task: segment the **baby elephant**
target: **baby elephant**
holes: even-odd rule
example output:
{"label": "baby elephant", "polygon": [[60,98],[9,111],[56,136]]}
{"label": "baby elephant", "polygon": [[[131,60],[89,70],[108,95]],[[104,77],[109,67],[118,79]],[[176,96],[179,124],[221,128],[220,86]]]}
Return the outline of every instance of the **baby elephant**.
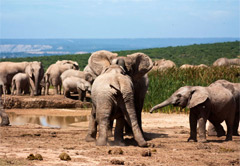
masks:
{"label": "baby elephant", "polygon": [[92,93],[91,92],[91,84],[87,81],[81,78],[76,77],[72,76],[71,77],[67,77],[63,82],[63,88],[65,97],[70,97],[70,92],[74,92],[79,94],[79,100],[84,101],[86,101],[86,92]]}
{"label": "baby elephant", "polygon": [[29,85],[30,87],[29,80],[29,76],[25,73],[19,73],[15,75],[14,76],[12,80],[12,90],[11,94],[14,95],[14,91],[16,88],[16,95],[21,95],[24,91],[24,94],[29,94]]}
{"label": "baby elephant", "polygon": [[214,126],[217,130],[221,130],[222,128],[220,124],[225,120],[227,127],[227,132],[226,141],[232,140],[233,126],[236,108],[236,102],[231,92],[219,84],[215,84],[208,87],[196,86],[185,86],[180,88],[172,94],[172,96],[160,104],[153,107],[150,111],[151,114],[155,110],[166,106],[172,104],[175,106],[179,106],[183,108],[187,107],[190,108],[190,136],[188,141],[192,140],[196,142],[197,140],[197,121],[199,124],[199,142],[206,142],[206,121],[209,120]]}

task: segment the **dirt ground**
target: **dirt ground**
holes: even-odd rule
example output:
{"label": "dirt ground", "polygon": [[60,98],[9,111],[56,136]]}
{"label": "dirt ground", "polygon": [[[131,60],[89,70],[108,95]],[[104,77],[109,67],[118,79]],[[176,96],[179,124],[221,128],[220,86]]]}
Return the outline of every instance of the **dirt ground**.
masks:
{"label": "dirt ground", "polygon": [[[147,148],[141,148],[137,146],[135,141],[129,136],[125,136],[126,146],[111,146],[114,137],[109,138],[109,145],[101,147],[95,146],[95,142],[86,142],[85,137],[87,133],[88,122],[80,122],[72,125],[66,128],[55,128],[45,127],[35,124],[14,125],[6,127],[0,127],[0,165],[26,165],[33,166],[38,165],[71,166],[88,165],[92,166],[96,165],[100,166],[107,165],[116,165],[120,164],[138,166],[160,165],[174,166],[172,165],[185,166],[200,166],[204,165],[209,166],[216,166],[239,165],[240,151],[240,137],[233,136],[233,141],[225,142],[225,137],[207,137],[208,143],[186,142],[189,135],[189,130],[188,115],[184,114],[167,114],[157,113],[151,114],[147,113],[143,113],[143,128],[151,146]],[[34,110],[20,109],[16,110],[10,109],[5,112],[14,112],[20,114],[40,114],[51,115],[56,114],[64,116],[70,115],[74,116],[90,114],[90,110],[52,109],[38,109]],[[35,160],[28,160],[27,157],[31,154],[42,154],[43,161]],[[59,155],[63,152],[67,153],[72,159],[68,161],[60,160]]]}

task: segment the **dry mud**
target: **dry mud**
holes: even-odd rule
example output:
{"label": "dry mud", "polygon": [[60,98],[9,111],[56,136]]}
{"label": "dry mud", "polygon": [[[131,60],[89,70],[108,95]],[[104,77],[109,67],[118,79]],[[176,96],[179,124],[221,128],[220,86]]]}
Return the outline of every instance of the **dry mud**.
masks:
{"label": "dry mud", "polygon": [[[239,165],[240,149],[240,137],[233,136],[233,141],[225,142],[225,137],[207,137],[208,143],[186,142],[189,135],[189,130],[188,115],[184,114],[167,114],[157,113],[151,114],[147,113],[143,113],[143,128],[151,146],[147,148],[139,148],[131,136],[125,136],[126,146],[111,146],[113,139],[111,136],[108,140],[110,145],[101,147],[95,146],[95,142],[86,142],[85,137],[87,133],[88,122],[79,122],[70,126],[75,126],[60,129],[40,126],[35,124],[26,124],[19,126],[14,125],[6,127],[0,127],[0,165],[24,165],[35,166],[39,165],[43,166],[50,165],[63,166],[96,165],[100,166],[107,165],[121,165],[119,164],[138,166],[160,165],[175,166],[216,166]],[[64,116],[70,115],[77,116],[90,114],[90,110],[70,110],[66,109],[56,110],[45,109],[27,110],[16,110],[10,109],[6,112],[15,112],[21,114],[56,114]],[[27,157],[31,154],[42,154],[43,161],[35,160],[27,160]],[[60,160],[59,155],[64,152],[70,156],[71,160],[67,161]]]}

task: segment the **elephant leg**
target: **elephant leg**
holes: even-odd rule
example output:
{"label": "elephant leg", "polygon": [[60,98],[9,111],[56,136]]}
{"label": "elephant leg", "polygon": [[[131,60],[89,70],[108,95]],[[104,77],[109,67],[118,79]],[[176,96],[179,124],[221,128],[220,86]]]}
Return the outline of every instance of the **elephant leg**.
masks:
{"label": "elephant leg", "polygon": [[11,92],[10,85],[8,83],[6,86],[6,92],[7,94],[11,94]]}
{"label": "elephant leg", "polygon": [[195,112],[193,111],[195,110],[190,110],[189,123],[190,121],[190,137],[188,138],[188,142],[192,140],[195,142],[197,142],[197,116]]}
{"label": "elephant leg", "polygon": [[124,141],[123,136],[123,130],[125,122],[124,118],[123,117],[121,118],[116,119],[116,124],[114,136],[114,140],[116,145],[123,146],[125,145],[123,141]]}
{"label": "elephant leg", "polygon": [[235,117],[233,127],[233,135],[235,136],[239,136],[238,130],[239,124],[240,114],[239,116],[239,112],[238,110],[235,114]]}
{"label": "elephant leg", "polygon": [[207,121],[206,117],[200,117],[198,121],[199,127],[199,142],[207,142],[206,137],[206,121]]}
{"label": "elephant leg", "polygon": [[97,132],[97,126],[96,117],[95,113],[94,108],[93,109],[90,116],[89,121],[89,126],[88,133],[85,139],[87,142],[91,142],[95,141]]}
{"label": "elephant leg", "polygon": [[14,95],[15,87],[15,83],[12,83],[12,88],[11,95]]}
{"label": "elephant leg", "polygon": [[112,132],[114,120],[110,120],[110,123],[108,127],[108,137],[112,137],[113,136]]}
{"label": "elephant leg", "polygon": [[211,136],[219,136],[217,137],[225,136],[225,132],[221,124],[219,123],[210,122],[208,128],[208,135]]}
{"label": "elephant leg", "polygon": [[232,140],[233,128],[233,121],[229,120],[226,120],[227,130],[226,140],[225,138],[226,141],[231,141]]}
{"label": "elephant leg", "polygon": [[55,96],[56,95],[58,95],[58,85],[54,85]]}
{"label": "elephant leg", "polygon": [[17,95],[21,95],[22,91],[21,93],[21,85],[17,83],[16,86],[16,93]]}
{"label": "elephant leg", "polygon": [[103,113],[105,114],[100,114],[96,116],[99,117],[99,136],[96,142],[96,145],[99,146],[103,146],[107,145],[108,137],[107,133],[109,124],[110,124],[109,115],[111,114],[107,114]]}
{"label": "elephant leg", "polygon": [[45,95],[49,95],[49,91],[50,83],[48,82],[46,82],[45,87]]}
{"label": "elephant leg", "polygon": [[8,126],[10,123],[8,115],[3,111],[0,111],[0,117],[2,118],[2,122],[1,122],[0,126]]}

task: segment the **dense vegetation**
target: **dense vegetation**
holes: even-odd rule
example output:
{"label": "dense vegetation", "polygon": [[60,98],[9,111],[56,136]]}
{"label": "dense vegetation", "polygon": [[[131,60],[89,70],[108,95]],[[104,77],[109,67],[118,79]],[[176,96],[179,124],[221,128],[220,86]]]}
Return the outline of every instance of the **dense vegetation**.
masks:
{"label": "dense vegetation", "polygon": [[[239,78],[240,72],[240,68],[224,67],[210,67],[212,68],[200,69],[191,69],[181,70],[177,68],[170,69],[163,72],[153,71],[149,73],[150,81],[149,90],[145,100],[144,110],[147,111],[153,106],[161,102],[171,96],[171,94],[179,88],[186,85],[193,85],[206,86],[219,79],[224,79],[228,80],[232,82],[240,82]],[[137,52],[142,52],[148,55],[153,59],[160,59],[165,58],[173,61],[179,66],[183,64],[205,64],[210,65],[217,59],[223,57],[231,58],[235,58],[240,56],[240,49],[239,51],[240,41],[234,42],[219,43],[211,44],[207,44],[184,46],[173,47],[159,48],[136,50],[126,51],[122,51],[116,52],[121,56]],[[81,55],[72,55],[50,56],[38,57],[20,58],[4,59],[0,59],[0,61],[12,61],[16,62],[25,61],[40,61],[44,64],[45,71],[49,65],[56,62],[57,60],[61,60],[65,59],[77,61],[79,64],[81,71],[86,65],[90,54],[83,54]],[[179,111],[179,108],[174,108],[172,106],[161,109],[165,112]]]}
{"label": "dense vegetation", "polygon": [[[235,58],[240,55],[239,47],[240,43],[238,40],[234,42],[229,42],[210,44],[205,44],[185,46],[157,48],[146,49],[138,50],[120,51],[116,52],[121,56],[125,56],[125,55],[137,52],[142,52],[148,55],[153,59],[160,59],[165,58],[173,61],[179,66],[183,64],[203,64],[210,65],[217,59],[223,57],[231,58]],[[73,60],[78,62],[81,70],[86,66],[88,58],[89,58],[90,54],[82,54],[80,55],[72,55],[46,56],[38,57],[18,58],[4,59],[0,59],[0,61],[12,61],[16,62],[25,61],[41,61],[45,69],[51,64],[56,62],[57,60],[61,60],[66,59]]]}

